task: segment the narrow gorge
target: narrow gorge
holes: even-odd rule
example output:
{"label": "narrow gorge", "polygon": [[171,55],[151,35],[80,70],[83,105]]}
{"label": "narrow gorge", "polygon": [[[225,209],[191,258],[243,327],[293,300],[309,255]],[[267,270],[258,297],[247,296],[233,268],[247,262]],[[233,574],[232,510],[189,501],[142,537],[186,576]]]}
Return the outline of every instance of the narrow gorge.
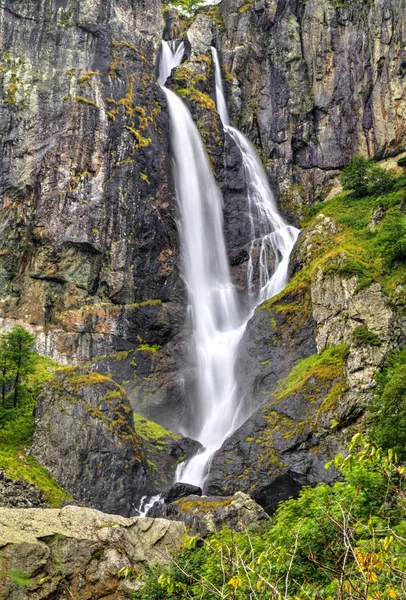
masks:
{"label": "narrow gorge", "polygon": [[[405,518],[401,500],[380,503],[378,490],[404,498],[406,402],[405,360],[406,318],[406,0],[224,0],[220,2],[139,0],[5,0],[0,7],[0,129],[1,133],[0,228],[0,544],[3,560],[0,595],[5,600],[211,598],[383,600],[403,598],[405,562],[374,563],[391,545],[402,556]],[[237,556],[217,572],[215,550]],[[341,540],[341,518],[332,512],[337,504],[352,530]],[[368,520],[384,533],[360,534]],[[306,539],[309,514],[319,529]],[[385,551],[371,542],[391,538]],[[190,540],[179,553],[185,531]],[[325,514],[336,529],[323,525]],[[353,456],[357,467],[347,473]]]}

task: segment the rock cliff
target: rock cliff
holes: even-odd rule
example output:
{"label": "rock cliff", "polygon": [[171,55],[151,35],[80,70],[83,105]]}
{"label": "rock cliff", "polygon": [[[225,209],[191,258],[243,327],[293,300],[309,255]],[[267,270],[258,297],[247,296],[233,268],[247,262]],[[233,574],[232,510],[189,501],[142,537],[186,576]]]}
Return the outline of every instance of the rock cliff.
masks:
{"label": "rock cliff", "polygon": [[406,4],[404,0],[373,1],[295,0],[224,0],[220,5],[225,30],[221,37],[223,61],[227,77],[230,104],[235,123],[252,138],[262,153],[273,187],[278,190],[281,206],[287,213],[300,215],[302,206],[324,198],[333,186],[339,171],[356,152],[379,158],[404,151],[406,139],[406,94],[405,90],[406,58],[404,45]]}
{"label": "rock cliff", "polygon": [[[225,135],[215,108],[214,71],[209,45],[218,47],[232,121],[257,145],[284,215],[306,225],[292,260],[292,281],[282,294],[260,306],[250,321],[241,344],[236,371],[246,420],[214,457],[206,487],[211,494],[232,494],[240,489],[253,495],[268,511],[304,484],[335,480],[336,474],[323,468],[325,462],[345,446],[349,427],[360,417],[371,396],[375,373],[406,337],[401,281],[390,291],[383,275],[360,272],[374,257],[355,243],[359,225],[349,234],[345,219],[322,213],[312,219],[314,204],[334,195],[339,172],[356,152],[380,159],[397,155],[406,148],[405,35],[406,0],[342,0],[224,0],[218,7],[207,7],[187,23],[169,11],[164,25],[158,0],[42,0],[31,4],[5,0],[0,7],[0,134],[0,326],[8,327],[19,320],[37,333],[38,350],[65,364],[84,365],[91,370],[91,385],[59,374],[39,399],[34,453],[78,500],[128,515],[144,491],[168,487],[176,462],[196,448],[175,436],[159,438],[155,463],[164,476],[151,482],[152,433],[134,430],[128,397],[136,411],[179,433],[193,410],[193,383],[185,369],[188,345],[185,333],[185,295],[177,242],[175,201],[169,156],[169,123],[165,98],[155,80],[160,38],[185,36],[186,60],[167,83],[187,102],[200,131],[224,197],[225,235],[233,279],[239,290],[245,291],[250,231],[241,158],[229,136]],[[362,228],[371,234],[371,209],[366,208]],[[355,265],[358,252],[364,253],[364,266]]]}

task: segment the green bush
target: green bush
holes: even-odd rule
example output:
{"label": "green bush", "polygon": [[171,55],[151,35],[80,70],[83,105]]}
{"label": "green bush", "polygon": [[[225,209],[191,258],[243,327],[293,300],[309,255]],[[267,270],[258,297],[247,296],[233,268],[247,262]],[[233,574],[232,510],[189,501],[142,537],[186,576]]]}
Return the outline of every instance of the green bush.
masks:
{"label": "green bush", "polygon": [[377,391],[371,408],[372,422],[372,435],[375,441],[384,449],[392,448],[397,454],[400,460],[406,461],[406,349],[405,349],[389,357],[386,367],[381,373],[377,375]]}
{"label": "green bush", "polygon": [[10,402],[15,409],[19,403],[26,394],[25,380],[28,374],[33,371],[33,348],[35,340],[35,336],[29,333],[26,329],[21,326],[15,326],[12,330],[0,336],[0,378],[1,402],[3,409],[8,407]]}
{"label": "green bush", "polygon": [[178,8],[184,11],[189,14],[193,14],[204,4],[204,0],[162,0],[162,5],[166,6]]}
{"label": "green bush", "polygon": [[378,598],[385,600],[405,597],[406,583],[403,575],[406,567],[404,480],[406,469],[398,466],[394,461],[393,452],[384,453],[357,433],[349,447],[350,452],[345,459],[341,454],[334,461],[344,480],[331,487],[325,484],[303,489],[298,499],[282,503],[273,519],[263,530],[236,532],[225,529],[203,541],[192,537],[174,558],[171,568],[154,567],[144,579],[144,587],[133,597],[141,600],[186,599],[210,600],[214,599],[301,600],[309,599],[326,600],[355,600]]}
{"label": "green bush", "polygon": [[354,197],[373,196],[377,196],[382,193],[390,191],[395,183],[395,178],[393,174],[377,165],[374,161],[363,156],[358,155],[353,157],[349,164],[343,170],[340,177],[342,185],[344,190],[352,190]]}
{"label": "green bush", "polygon": [[357,326],[352,333],[352,337],[355,342],[359,344],[363,344],[364,343],[373,346],[381,346],[382,343],[379,337],[365,326]]}
{"label": "green bush", "polygon": [[385,217],[382,222],[378,233],[375,239],[375,246],[378,252],[384,256],[387,263],[391,265],[395,262],[404,262],[406,259],[406,215],[397,207],[389,209],[386,213]]}

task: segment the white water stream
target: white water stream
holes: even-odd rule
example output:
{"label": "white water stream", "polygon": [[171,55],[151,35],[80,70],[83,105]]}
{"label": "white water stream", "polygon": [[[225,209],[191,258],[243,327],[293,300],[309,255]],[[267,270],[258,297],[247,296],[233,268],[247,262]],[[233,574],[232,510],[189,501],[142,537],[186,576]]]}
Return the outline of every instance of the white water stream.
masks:
{"label": "white water stream", "polygon": [[[171,126],[171,144],[174,161],[174,174],[179,212],[179,234],[193,335],[191,342],[191,351],[196,369],[196,400],[193,430],[186,432],[189,436],[200,441],[204,448],[200,453],[178,467],[176,480],[202,486],[207,473],[208,466],[213,455],[242,422],[243,415],[238,415],[239,400],[234,370],[238,345],[256,305],[280,291],[286,283],[290,253],[297,238],[298,230],[287,225],[279,214],[263,168],[251,144],[240,132],[230,126],[223,90],[217,52],[212,49],[216,72],[216,97],[219,113],[225,129],[240,149],[248,193],[248,211],[252,227],[250,266],[248,270],[248,285],[250,292],[250,311],[240,314],[235,290],[230,277],[223,232],[223,203],[221,194],[214,179],[200,135],[189,112],[181,99],[163,85],[173,68],[179,65],[183,56],[183,45],[163,42],[159,75],[159,81],[167,97]],[[259,248],[260,276],[259,290],[254,290],[252,279],[252,255],[255,247]],[[275,260],[272,273],[268,266],[270,251]]]}

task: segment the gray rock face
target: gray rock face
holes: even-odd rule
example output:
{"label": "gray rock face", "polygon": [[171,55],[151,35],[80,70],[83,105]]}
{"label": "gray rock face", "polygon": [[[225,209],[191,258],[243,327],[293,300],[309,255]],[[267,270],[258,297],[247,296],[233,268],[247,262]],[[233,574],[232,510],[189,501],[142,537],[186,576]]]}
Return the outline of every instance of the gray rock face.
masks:
{"label": "gray rock face", "polygon": [[[1,9],[0,37],[4,54],[0,72],[0,130],[4,143],[0,166],[0,315],[12,322],[17,319],[32,326],[38,334],[38,348],[64,364],[76,364],[134,346],[134,331],[140,327],[136,308],[142,302],[156,298],[165,303],[178,303],[182,296],[177,267],[177,249],[173,193],[168,147],[168,120],[164,97],[155,81],[155,58],[163,26],[159,0],[129,0],[64,2],[47,0],[27,4],[6,0]],[[154,329],[156,338],[167,337],[157,318]],[[157,338],[147,343],[162,344]]]}
{"label": "gray rock face", "polygon": [[111,380],[97,374],[71,369],[56,373],[55,378],[47,384],[43,394],[39,397],[36,412],[36,428],[31,452],[37,459],[76,500],[102,510],[127,516],[133,513],[146,488],[148,476],[144,449],[141,440],[134,431],[132,410],[123,390]]}
{"label": "gray rock face", "polygon": [[[6,600],[46,600],[76,598],[83,600],[100,600],[108,598],[122,600],[128,597],[128,592],[135,592],[140,585],[136,580],[136,573],[145,566],[157,563],[169,563],[168,551],[175,549],[186,529],[183,523],[158,519],[127,519],[114,514],[105,514],[95,510],[73,506],[68,506],[61,510],[43,509],[0,509],[0,546],[3,558],[4,572],[22,571],[29,577],[24,588],[11,578],[2,576],[0,583],[0,596]],[[127,578],[118,578],[119,570],[126,570]]]}
{"label": "gray rock face", "polygon": [[324,198],[334,183],[338,170],[357,152],[380,158],[403,150],[406,137],[405,119],[406,113],[406,57],[403,43],[405,26],[406,1],[391,0],[366,4],[360,0],[338,6],[329,0],[268,0],[248,4],[243,0],[224,0],[220,5],[226,30],[222,37],[223,59],[230,74],[229,97],[235,121],[259,146],[267,165],[272,184],[278,190],[285,212],[300,212],[301,204]]}
{"label": "gray rock face", "polygon": [[210,53],[210,48],[213,42],[214,32],[214,26],[212,21],[206,14],[199,14],[193,22],[186,35],[186,39],[189,52],[193,58],[194,57],[204,54]]}
{"label": "gray rock face", "polygon": [[183,521],[192,535],[199,535],[203,537],[216,532],[225,527],[235,531],[242,531],[248,528],[255,528],[260,526],[262,522],[267,521],[268,517],[264,510],[247,494],[237,491],[233,496],[229,497],[191,495],[167,504],[162,504],[156,507],[157,516],[178,521]]}

